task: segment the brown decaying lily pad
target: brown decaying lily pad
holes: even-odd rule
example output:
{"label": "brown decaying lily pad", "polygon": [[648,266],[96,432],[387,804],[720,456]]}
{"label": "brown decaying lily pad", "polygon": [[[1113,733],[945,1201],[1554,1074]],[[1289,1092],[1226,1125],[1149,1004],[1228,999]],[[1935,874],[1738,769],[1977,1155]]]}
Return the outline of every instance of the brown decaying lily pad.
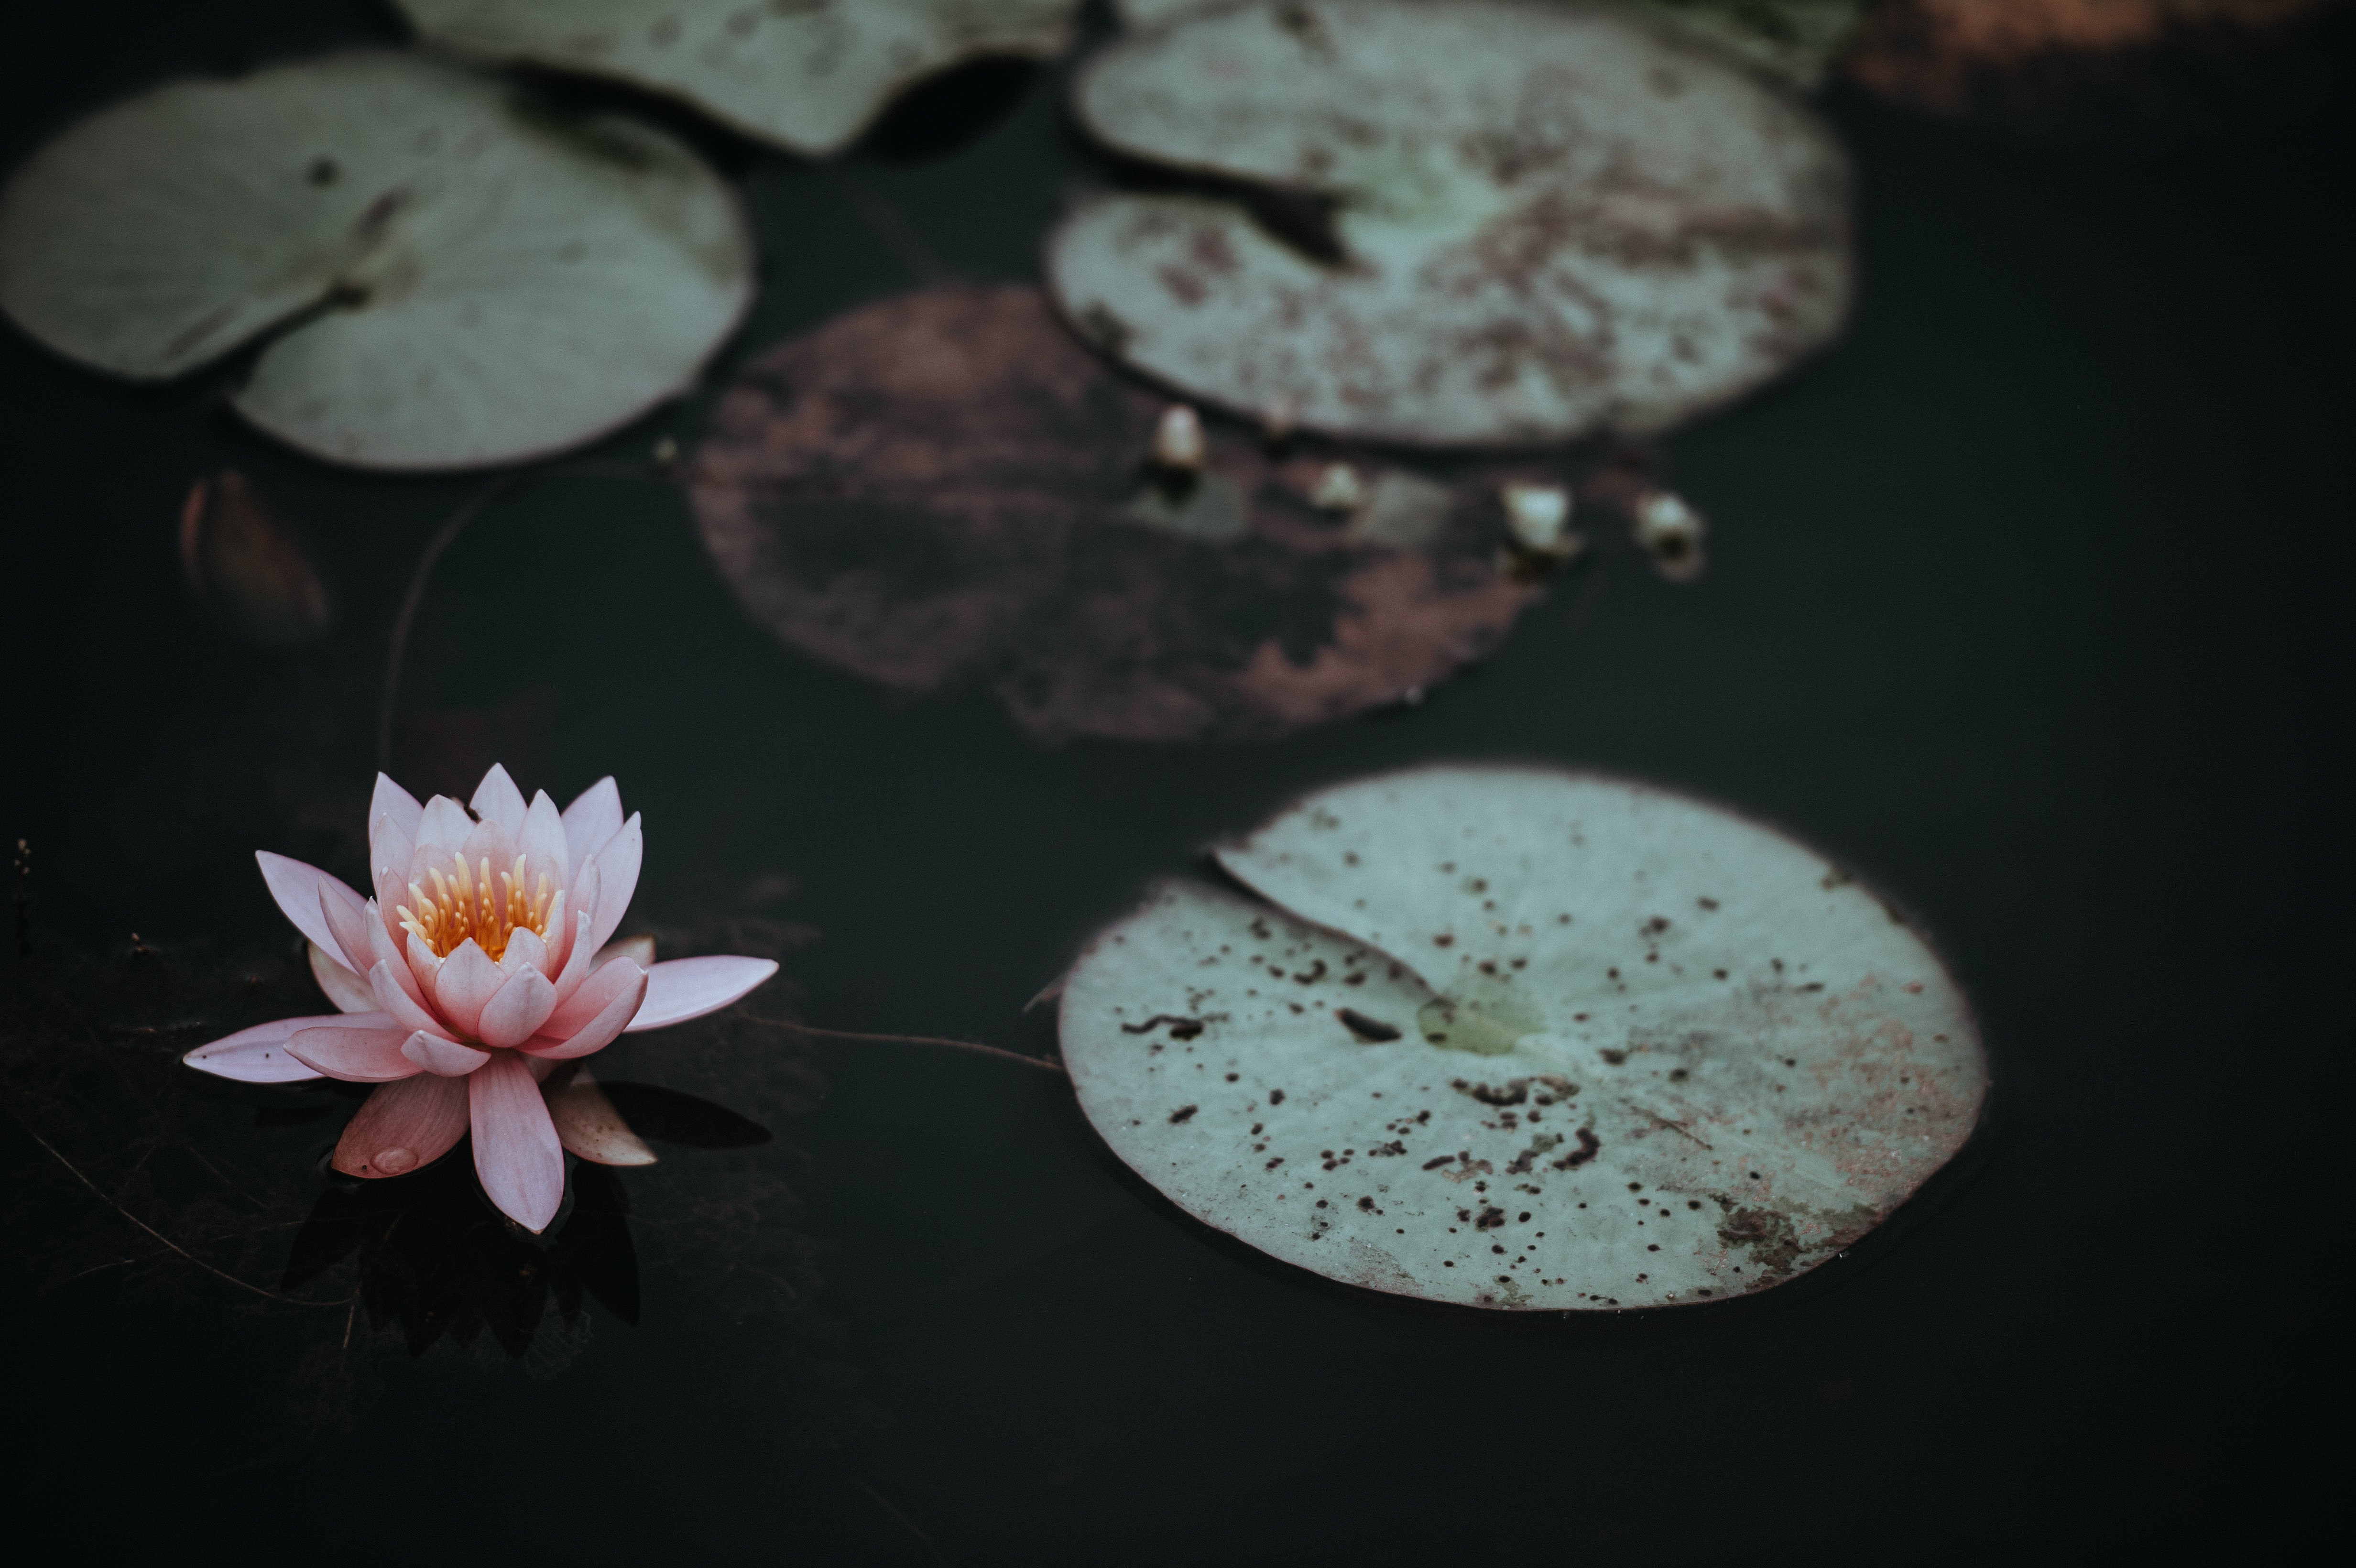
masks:
{"label": "brown decaying lily pad", "polygon": [[2019,131],[2083,134],[2108,139],[2222,126],[2313,103],[2347,80],[2351,9],[2339,0],[1890,0],[1873,8],[1843,67],[1847,75],[1885,100],[1933,114],[1981,121]]}
{"label": "brown decaying lily pad", "polygon": [[1164,400],[1119,377],[1068,336],[1035,289],[958,285],[865,306],[759,359],[728,394],[689,477],[702,538],[746,609],[791,646],[908,692],[986,683],[1033,733],[1168,741],[1269,737],[1404,699],[1495,646],[1537,591],[1499,565],[1503,527],[1494,475],[1460,475],[1452,485],[1360,458],[1372,501],[1352,516],[1318,508],[1309,497],[1323,462],[1272,457],[1238,430],[1215,428],[1199,474],[1151,475],[1143,465]]}

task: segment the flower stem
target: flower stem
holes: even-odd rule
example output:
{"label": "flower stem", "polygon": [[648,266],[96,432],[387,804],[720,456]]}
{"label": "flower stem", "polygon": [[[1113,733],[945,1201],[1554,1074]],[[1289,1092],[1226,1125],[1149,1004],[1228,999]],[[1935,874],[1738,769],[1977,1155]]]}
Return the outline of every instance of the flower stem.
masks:
{"label": "flower stem", "polygon": [[136,1217],[103,1191],[43,1136],[19,1118],[19,1125],[77,1179],[117,1212],[166,1248],[225,1282],[268,1299],[303,1307],[328,1307],[351,1304],[348,1300],[311,1301],[285,1296],[251,1284],[200,1259]]}
{"label": "flower stem", "polygon": [[812,1037],[884,1043],[907,1043],[945,1047],[975,1052],[1069,1076],[1063,1063],[1052,1058],[1035,1057],[979,1043],[938,1037],[868,1033],[821,1029],[792,1022],[747,1015],[745,1020]]}
{"label": "flower stem", "polygon": [[495,478],[457,507],[427,544],[406,591],[393,629],[380,708],[377,751],[379,770],[389,771],[395,703],[407,643],[431,573],[439,558],[475,518],[521,475],[512,473]]}

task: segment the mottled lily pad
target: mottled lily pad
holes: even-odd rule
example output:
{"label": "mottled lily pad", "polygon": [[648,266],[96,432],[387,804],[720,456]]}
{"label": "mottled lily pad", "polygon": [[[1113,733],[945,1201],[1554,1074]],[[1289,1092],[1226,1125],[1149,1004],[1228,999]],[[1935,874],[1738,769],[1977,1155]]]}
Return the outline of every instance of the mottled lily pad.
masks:
{"label": "mottled lily pad", "polygon": [[1221,182],[1211,193],[1111,194],[1083,204],[1052,240],[1049,269],[1059,304],[1106,351],[1187,393],[1285,425],[1415,444],[1539,445],[1605,429],[1655,432],[1758,387],[1832,340],[1851,293],[1847,163],[1834,137],[1806,109],[1718,53],[1619,12],[1489,1],[1313,0],[1214,11],[1120,40],[1090,62],[1074,90],[1080,121],[1115,151]]}
{"label": "mottled lily pad", "polygon": [[1712,42],[1755,67],[1806,91],[1819,86],[1857,31],[1865,8],[1863,0],[1622,0],[1637,11],[1677,31]]}
{"label": "mottled lily pad", "polygon": [[[1749,63],[1804,88],[1812,89],[1822,81],[1833,59],[1854,33],[1863,8],[1862,0],[1620,0],[1623,4],[1676,30],[1715,43]],[[1235,0],[1117,0],[1117,12],[1129,27],[1151,27],[1233,4]],[[1455,0],[1424,0],[1430,4],[1452,4]]]}
{"label": "mottled lily pad", "polygon": [[1536,592],[1499,567],[1505,524],[1495,485],[1472,474],[1447,485],[1364,457],[1365,504],[1345,514],[1318,507],[1312,495],[1325,465],[1300,456],[1280,461],[1234,428],[1211,427],[1199,468],[1156,472],[1148,460],[1166,403],[1119,377],[1066,332],[1036,290],[1009,286],[940,288],[869,305],[767,354],[729,392],[688,476],[703,539],[742,603],[785,643],[903,691],[987,685],[1033,733],[1165,741],[1269,736],[1410,697],[1496,645]]}
{"label": "mottled lily pad", "polygon": [[269,69],[238,80],[176,81],[83,120],[35,154],[0,194],[0,308],[51,349],[102,370],[144,380],[178,377],[273,333],[231,402],[257,426],[324,458],[380,469],[441,469],[512,461],[573,446],[624,423],[690,384],[750,301],[752,245],[736,197],[711,169],[673,139],[622,117],[559,115],[500,80],[403,53],[360,51]]}
{"label": "mottled lily pad", "polygon": [[1052,57],[1066,48],[1078,0],[396,0],[424,37],[463,52],[610,77],[680,98],[744,133],[805,154],[830,154],[849,144],[898,92],[918,80],[980,57]]}
{"label": "mottled lily pad", "polygon": [[1818,1265],[1882,1221],[1963,1146],[1977,1121],[1988,1078],[1972,1013],[1935,955],[1890,908],[1819,855],[1767,828],[1703,803],[1612,779],[1534,769],[1441,767],[1376,777],[1310,796],[1217,859],[1266,901],[1194,883],[1171,883],[1088,946],[1062,992],[1062,1048],[1084,1111],[1119,1156],[1190,1213],[1283,1260],[1352,1285],[1489,1308],[1588,1310],[1695,1304],[1764,1289]]}

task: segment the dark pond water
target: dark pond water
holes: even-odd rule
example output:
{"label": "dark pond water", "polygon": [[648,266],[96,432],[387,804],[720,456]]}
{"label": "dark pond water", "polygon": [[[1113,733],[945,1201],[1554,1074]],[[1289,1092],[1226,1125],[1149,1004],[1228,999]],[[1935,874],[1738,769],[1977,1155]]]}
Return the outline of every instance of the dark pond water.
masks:
{"label": "dark pond water", "polygon": [[[390,623],[422,545],[478,481],[369,479],[313,465],[244,431],[199,388],[126,389],[0,334],[8,490],[0,613],[7,674],[0,833],[30,844],[28,955],[9,944],[5,1301],[13,1515],[107,1541],[343,1559],[1340,1561],[1792,1550],[1936,1557],[2051,1528],[2117,1538],[2264,1521],[2233,1478],[2265,1435],[2261,1403],[2312,1375],[2282,1306],[2314,1289],[2315,1262],[2276,1229],[2303,1192],[2350,933],[2344,771],[2350,307],[2339,221],[2352,119],[2343,111],[2226,143],[2133,152],[2017,144],[1910,119],[1836,91],[1828,108],[1859,167],[1863,299],[1845,343],[1785,385],[1668,443],[1676,484],[1715,521],[1710,571],[1688,586],[1612,564],[1524,617],[1502,656],[1406,711],[1240,749],[1038,746],[980,694],[909,703],[786,653],[738,613],[665,484],[552,475],[508,493],[444,560],[418,623],[394,743],[399,773],[444,788],[496,756],[562,798],[610,771],[648,826],[636,922],[671,945],[779,952],[787,977],[757,1008],[836,1029],[958,1036],[1042,1054],[1054,1025],[1023,1005],[1145,887],[1310,786],[1419,760],[1508,758],[1592,765],[1684,787],[1791,827],[1918,913],[1981,1012],[1998,1085],[1984,1136],[1901,1220],[1818,1275],[1747,1303],[1655,1319],[1514,1321],[1378,1298],[1283,1270],[1204,1231],[1121,1170],[1049,1073],[912,1045],[801,1043],[743,1022],[634,1039],[604,1072],[723,1102],[776,1132],[759,1148],[668,1148],[661,1167],[580,1181],[559,1243],[538,1252],[504,1239],[461,1181],[372,1209],[316,1177],[347,1100],[216,1092],[169,1064],[205,1029],[280,1015],[307,983],[250,858],[263,847],[354,870]],[[1065,131],[1054,74],[997,73],[937,95],[832,171],[703,140],[748,188],[765,254],[761,302],[721,368],[934,269],[973,279],[1035,278],[1037,239],[1089,164]],[[0,66],[0,157],[10,163],[72,113],[172,71],[396,34],[372,5],[102,4],[19,17]],[[172,521],[194,475],[236,465],[305,528],[338,593],[337,633],[304,655],[257,654],[212,629],[180,581]],[[623,470],[702,417],[699,402],[651,419],[584,458]],[[144,1217],[222,1273],[187,1264],[126,1216]]]}

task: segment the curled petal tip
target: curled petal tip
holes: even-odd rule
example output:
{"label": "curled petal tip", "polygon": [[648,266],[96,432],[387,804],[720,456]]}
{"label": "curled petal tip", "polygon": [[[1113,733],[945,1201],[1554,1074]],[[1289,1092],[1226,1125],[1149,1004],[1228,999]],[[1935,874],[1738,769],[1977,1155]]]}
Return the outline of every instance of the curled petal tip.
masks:
{"label": "curled petal tip", "polygon": [[776,974],[779,965],[772,960],[738,956],[710,956],[658,963],[649,969],[646,1002],[628,1026],[628,1032],[639,1032],[702,1017],[736,1002]]}
{"label": "curled petal tip", "polygon": [[250,1028],[185,1052],[182,1062],[197,1071],[230,1081],[255,1083],[291,1083],[315,1081],[326,1076],[288,1052],[284,1044],[294,1033],[314,1027],[369,1021],[363,1016],[338,1013],[280,1019]]}
{"label": "curled petal tip", "polygon": [[464,1077],[478,1070],[491,1060],[489,1052],[453,1041],[422,1029],[412,1032],[400,1049],[403,1057],[426,1072],[447,1077]]}

